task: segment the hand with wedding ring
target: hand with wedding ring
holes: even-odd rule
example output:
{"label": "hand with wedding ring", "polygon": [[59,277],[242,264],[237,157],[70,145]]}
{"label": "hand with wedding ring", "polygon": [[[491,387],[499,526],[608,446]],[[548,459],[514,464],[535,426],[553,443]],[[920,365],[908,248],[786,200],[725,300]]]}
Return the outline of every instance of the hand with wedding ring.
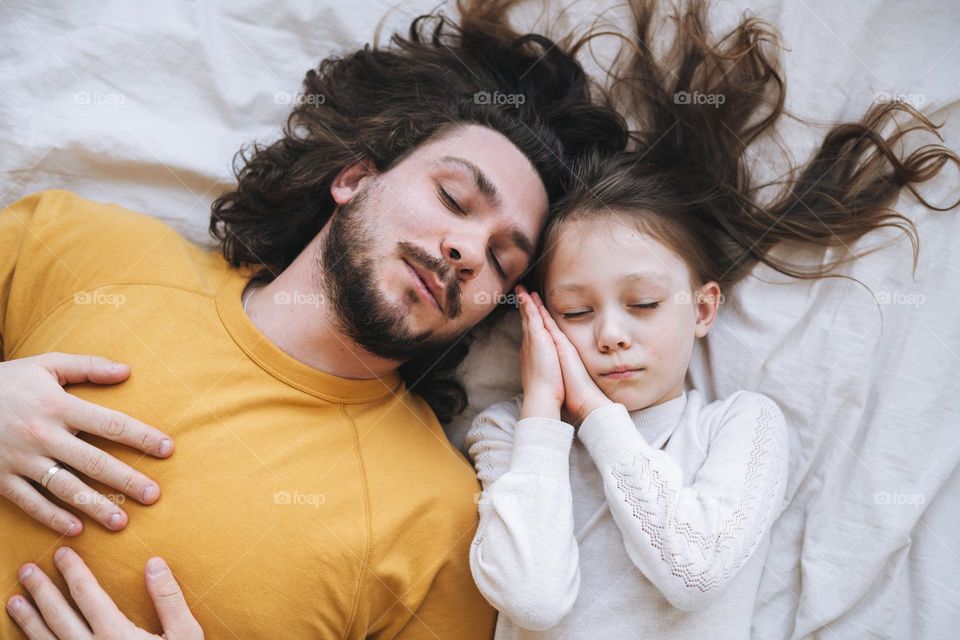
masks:
{"label": "hand with wedding ring", "polygon": [[50,353],[0,363],[0,493],[39,522],[63,535],[74,536],[82,533],[82,520],[53,501],[39,489],[38,485],[63,502],[88,515],[110,531],[122,530],[128,522],[126,513],[115,503],[89,487],[79,476],[87,476],[145,504],[156,503],[160,493],[158,484],[135,469],[76,436],[81,431],[127,445],[157,457],[168,457],[173,451],[173,439],[155,428],[126,415],[83,400],[67,392],[63,386],[76,383],[117,384],[130,377],[130,367],[95,356]]}

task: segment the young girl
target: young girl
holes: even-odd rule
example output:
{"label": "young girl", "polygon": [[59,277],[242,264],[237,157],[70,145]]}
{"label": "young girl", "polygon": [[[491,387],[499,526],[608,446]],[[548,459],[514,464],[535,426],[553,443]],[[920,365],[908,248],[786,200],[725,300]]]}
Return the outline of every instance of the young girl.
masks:
{"label": "young girl", "polygon": [[[699,4],[680,17],[672,64],[658,66],[649,53],[650,6],[634,5],[639,44],[618,85],[641,126],[636,148],[574,168],[570,191],[547,226],[532,283],[544,296],[517,287],[522,323],[522,397],[492,407],[477,417],[465,441],[483,486],[479,525],[471,550],[471,570],[482,593],[500,612],[496,638],[747,638],[772,522],[783,509],[788,467],[787,423],[773,399],[744,389],[712,403],[684,383],[694,343],[710,331],[725,291],[760,261],[796,277],[824,277],[838,262],[810,270],[775,260],[768,251],[781,241],[805,241],[822,247],[852,242],[877,226],[896,225],[916,239],[911,222],[886,208],[901,189],[928,179],[957,157],[943,147],[927,146],[902,159],[891,150],[903,132],[885,140],[877,131],[903,106],[874,107],[862,123],[835,127],[815,157],[769,206],[757,204],[743,155],[748,144],[773,124],[783,107],[783,83],[760,43],[773,37],[763,24],[749,18],[717,45],[709,45]],[[933,126],[912,111],[927,131]]]}

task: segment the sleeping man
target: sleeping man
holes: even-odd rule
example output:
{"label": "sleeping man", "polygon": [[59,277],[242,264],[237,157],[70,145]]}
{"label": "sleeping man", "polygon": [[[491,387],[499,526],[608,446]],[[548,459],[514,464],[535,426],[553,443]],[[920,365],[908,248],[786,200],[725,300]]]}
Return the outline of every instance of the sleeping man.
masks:
{"label": "sleeping man", "polygon": [[[491,312],[527,269],[567,161],[599,140],[613,148],[625,141],[618,117],[592,104],[575,62],[543,42],[510,47],[514,34],[486,30],[479,18],[457,33],[445,22],[436,41],[429,20],[400,47],[367,49],[326,62],[306,75],[305,90],[326,98],[297,105],[281,140],[243,157],[236,189],[216,201],[210,226],[222,251],[199,249],[153,218],[56,190],[34,194],[0,212],[0,338],[3,350],[0,467],[0,566],[8,612],[35,637],[52,637],[23,595],[48,602],[55,587],[66,589],[53,565],[64,534],[132,624],[159,634],[162,626],[143,581],[144,566],[153,555],[169,559],[193,613],[209,638],[489,638],[495,614],[472,584],[468,549],[476,528],[478,486],[470,466],[445,438],[438,419],[455,412],[463,390],[445,377],[466,351],[458,341]],[[74,366],[72,360],[52,352],[97,353],[130,365],[134,374],[120,385],[89,384],[122,379]],[[89,637],[83,619],[44,612],[55,637]],[[480,91],[526,94],[524,105],[490,105],[474,96]],[[125,414],[156,426],[177,445],[169,461],[145,457],[122,442],[162,457],[173,444]],[[23,637],[13,619],[2,616],[0,638]],[[112,486],[125,489],[109,503],[97,498]],[[40,428],[54,417],[72,430]],[[82,524],[81,511],[103,525]],[[79,606],[92,593],[72,593]]]}

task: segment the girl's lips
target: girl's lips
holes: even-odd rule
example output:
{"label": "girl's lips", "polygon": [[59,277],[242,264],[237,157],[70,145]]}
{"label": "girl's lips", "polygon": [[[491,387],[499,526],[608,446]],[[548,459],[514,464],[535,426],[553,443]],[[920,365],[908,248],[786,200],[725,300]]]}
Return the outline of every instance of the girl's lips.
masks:
{"label": "girl's lips", "polygon": [[630,378],[631,377],[639,374],[645,369],[639,368],[635,369],[620,371],[603,374],[601,376],[608,379],[614,379],[614,380]]}

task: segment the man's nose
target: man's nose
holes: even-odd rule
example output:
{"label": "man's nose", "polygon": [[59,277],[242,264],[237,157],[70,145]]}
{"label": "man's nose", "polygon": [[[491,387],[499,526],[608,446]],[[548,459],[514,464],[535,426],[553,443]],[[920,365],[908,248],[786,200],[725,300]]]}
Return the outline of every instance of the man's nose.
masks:
{"label": "man's nose", "polygon": [[445,243],[444,256],[459,279],[464,280],[469,280],[479,275],[483,267],[483,251],[478,241],[461,240]]}

